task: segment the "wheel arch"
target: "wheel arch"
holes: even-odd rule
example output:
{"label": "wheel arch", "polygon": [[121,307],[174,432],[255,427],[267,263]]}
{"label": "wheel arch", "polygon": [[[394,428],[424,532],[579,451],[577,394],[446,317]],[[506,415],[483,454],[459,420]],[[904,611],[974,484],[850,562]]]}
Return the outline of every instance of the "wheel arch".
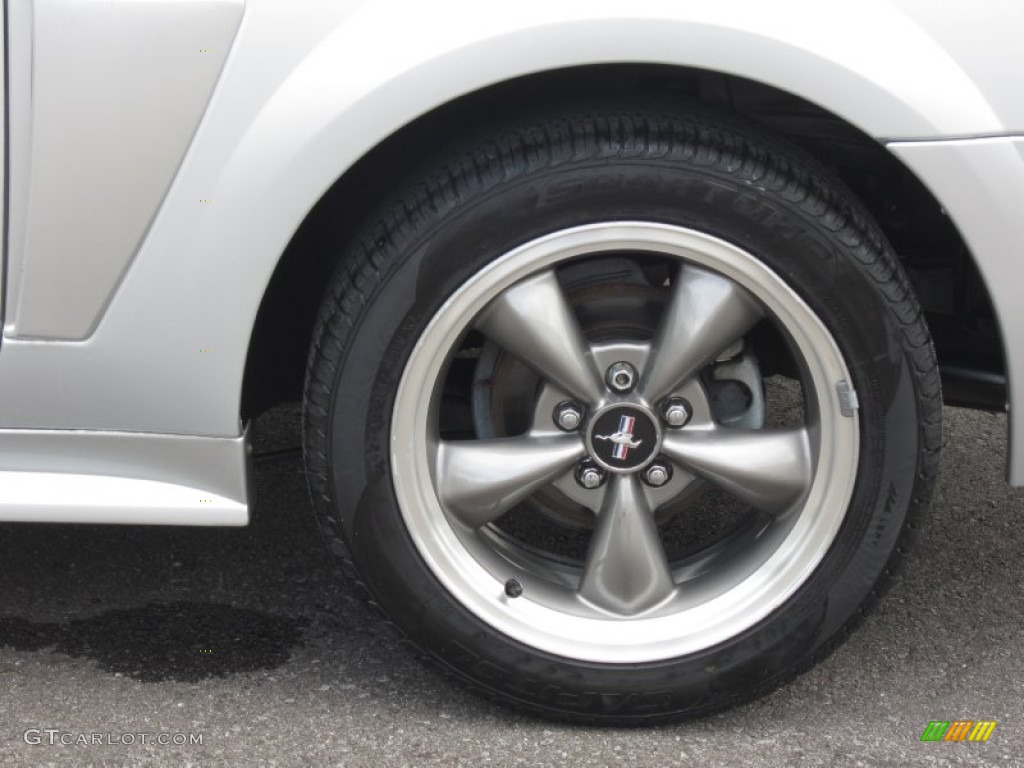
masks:
{"label": "wheel arch", "polygon": [[[261,302],[248,349],[242,392],[242,416],[250,416],[273,404],[299,397],[320,294],[338,256],[364,220],[416,163],[469,125],[522,113],[524,103],[535,109],[568,98],[604,98],[645,92],[705,105],[758,122],[798,144],[836,171],[877,219],[915,279],[919,292],[932,303],[937,317],[944,320],[939,335],[940,362],[959,375],[982,371],[984,386],[957,378],[947,381],[954,402],[998,409],[1005,399],[1005,370],[1000,333],[988,294],[968,247],[940,204],[920,180],[881,143],[844,118],[797,95],[748,79],[713,71],[677,66],[621,63],[557,69],[502,81],[453,99],[406,123],[364,154],[328,188],[304,218],[278,262]],[[959,322],[966,313],[993,324],[984,349],[977,350],[977,339],[964,339]]]}

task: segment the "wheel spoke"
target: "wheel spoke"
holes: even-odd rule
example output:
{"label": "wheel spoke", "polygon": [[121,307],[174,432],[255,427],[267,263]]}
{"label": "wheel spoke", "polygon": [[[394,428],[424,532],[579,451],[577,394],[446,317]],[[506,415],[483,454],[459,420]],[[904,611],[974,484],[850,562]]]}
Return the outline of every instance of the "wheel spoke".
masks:
{"label": "wheel spoke", "polygon": [[487,440],[442,442],[438,447],[436,469],[439,494],[447,509],[466,525],[475,528],[493,521],[536,490],[567,470],[586,453],[579,435],[559,435],[555,436],[503,438]]}
{"label": "wheel spoke", "polygon": [[683,266],[674,284],[672,295],[664,312],[652,349],[652,357],[641,383],[642,392],[651,400],[665,396],[689,379],[724,349],[741,337],[764,315],[756,301],[741,287],[729,279],[693,266]]}
{"label": "wheel spoke", "polygon": [[664,454],[694,473],[708,480],[739,499],[769,513],[779,513],[795,503],[809,490],[812,472],[809,436],[804,429],[754,430],[719,428],[711,431],[684,430],[667,434],[662,445]]}
{"label": "wheel spoke", "polygon": [[612,477],[592,537],[579,593],[595,605],[618,614],[632,615],[660,603],[672,593],[674,586],[664,550],[653,516],[635,475]]}
{"label": "wheel spoke", "polygon": [[548,270],[512,286],[490,303],[477,322],[476,327],[491,339],[532,367],[567,393],[594,404],[602,398],[604,390],[587,342],[580,330],[576,317],[566,300],[554,271]]}

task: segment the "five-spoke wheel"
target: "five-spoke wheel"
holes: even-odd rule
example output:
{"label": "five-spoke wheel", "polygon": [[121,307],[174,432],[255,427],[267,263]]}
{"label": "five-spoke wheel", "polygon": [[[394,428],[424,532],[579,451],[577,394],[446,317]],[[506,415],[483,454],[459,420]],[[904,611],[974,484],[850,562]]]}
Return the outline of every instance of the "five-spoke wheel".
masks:
{"label": "five-spoke wheel", "polygon": [[[550,233],[504,255],[460,287],[428,324],[406,365],[394,408],[391,470],[399,504],[414,543],[435,574],[459,601],[491,626],[534,647],[596,661],[650,661],[707,648],[754,625],[796,591],[830,546],[851,496],[858,458],[859,422],[839,397],[851,377],[829,332],[801,299],[764,265],[739,248],[693,230],[647,222],[602,222]],[[805,414],[797,425],[743,427],[722,425],[716,418],[714,364],[731,349],[755,354],[745,338],[761,323],[774,338],[785,339],[801,374],[791,382]],[[699,510],[678,503],[695,492],[716,488],[727,496],[732,529],[694,552],[670,559],[655,517],[661,509],[683,519],[667,521],[682,529]],[[558,519],[579,506],[590,512],[577,525],[590,533],[584,557],[575,560],[529,524],[532,518]],[[506,600],[503,585],[513,578],[524,588],[517,601]],[[574,272],[586,274],[586,291],[571,294]],[[688,419],[677,427],[668,419],[685,402]],[[469,378],[457,360],[487,367]],[[760,377],[742,383],[749,390],[763,388]],[[472,431],[458,429],[477,415]]]}

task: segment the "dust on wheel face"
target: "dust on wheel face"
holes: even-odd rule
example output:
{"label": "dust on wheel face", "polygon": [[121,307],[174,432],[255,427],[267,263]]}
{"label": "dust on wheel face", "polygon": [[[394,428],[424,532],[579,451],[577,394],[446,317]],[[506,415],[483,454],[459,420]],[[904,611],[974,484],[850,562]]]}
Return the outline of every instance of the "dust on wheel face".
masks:
{"label": "dust on wheel face", "polygon": [[[816,315],[779,277],[749,253],[716,238],[677,226],[640,221],[597,223],[551,233],[505,254],[471,277],[444,303],[418,339],[399,384],[392,421],[391,466],[396,498],[413,543],[431,571],[460,604],[493,629],[530,647],[574,659],[601,662],[645,662],[671,658],[711,647],[755,625],[790,597],[819,563],[840,528],[853,490],[859,454],[858,420],[843,415],[836,384],[850,377],[836,343]],[[785,340],[799,366],[801,419],[796,424],[766,425],[763,419],[726,427],[716,368],[738,369],[744,336],[764,320]],[[679,501],[709,487],[725,491],[745,507],[737,525],[681,559],[671,559],[658,513],[671,509],[685,527],[694,510]],[[572,556],[559,548],[558,536],[531,536],[515,518],[529,513],[567,528],[582,528],[589,542]],[[568,433],[552,423],[552,414],[567,396],[582,405],[590,421]],[[693,410],[683,427],[670,427],[657,415],[662,403],[681,399]],[[638,372],[635,387],[616,392],[610,375],[623,360]],[[463,398],[453,391],[458,368],[486,368]],[[466,419],[453,418],[452,400],[469,400],[483,388],[490,396],[466,406]],[[750,401],[760,396],[761,378],[732,372],[742,383]],[[590,462],[605,474],[601,483],[581,483],[580,462]],[[623,284],[622,272],[630,264],[643,288]],[[514,579],[522,594],[510,600],[504,586]],[[656,453],[669,472],[649,473]]]}

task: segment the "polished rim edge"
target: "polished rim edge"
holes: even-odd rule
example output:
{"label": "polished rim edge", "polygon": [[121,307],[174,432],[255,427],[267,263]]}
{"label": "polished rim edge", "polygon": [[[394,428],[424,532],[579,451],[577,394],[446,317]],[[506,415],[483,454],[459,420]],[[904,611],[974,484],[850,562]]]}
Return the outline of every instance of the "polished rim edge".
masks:
{"label": "polished rim edge", "polygon": [[[391,467],[396,499],[413,542],[433,574],[463,606],[494,629],[533,648],[572,659],[610,663],[637,663],[678,657],[716,645],[753,626],[785,602],[811,575],[836,537],[852,496],[859,456],[859,421],[849,417],[849,398],[841,393],[840,382],[851,382],[850,374],[831,335],[806,303],[769,268],[747,252],[721,239],[677,226],[645,222],[610,222],[574,227],[540,237],[505,254],[466,281],[443,305],[424,331],[409,358],[398,389],[391,424]],[[785,331],[802,360],[818,416],[813,429],[817,447],[810,485],[770,555],[736,584],[705,601],[686,603],[685,583],[660,602],[633,613],[612,611],[546,583],[531,583],[529,570],[512,568],[479,537],[446,512],[439,495],[436,465],[442,447],[432,431],[433,396],[452,346],[494,300],[514,285],[569,259],[611,252],[645,252],[676,259],[732,281],[748,291]],[[525,591],[521,596],[509,594],[503,571],[516,574]],[[624,480],[618,488],[638,485],[635,480]],[[600,402],[609,403],[606,394],[594,394]]]}

